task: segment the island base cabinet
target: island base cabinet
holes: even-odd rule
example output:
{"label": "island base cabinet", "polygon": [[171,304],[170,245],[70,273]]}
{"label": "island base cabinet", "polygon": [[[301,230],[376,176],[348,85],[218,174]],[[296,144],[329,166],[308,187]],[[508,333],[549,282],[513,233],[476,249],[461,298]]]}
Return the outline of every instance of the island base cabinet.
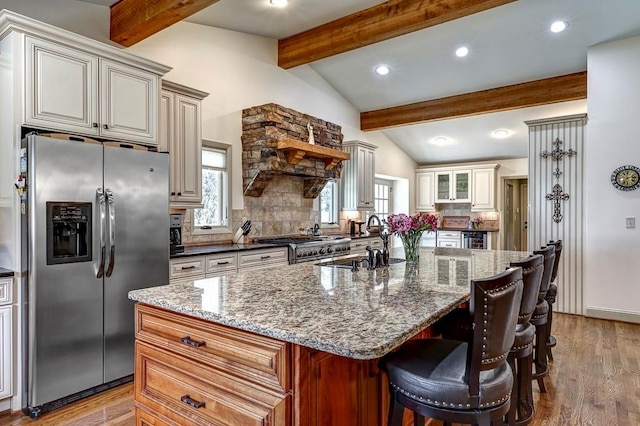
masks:
{"label": "island base cabinet", "polygon": [[383,424],[378,422],[380,405],[379,400],[379,383],[376,365],[376,360],[356,360],[295,345],[293,350],[294,410],[294,425],[324,426],[322,425],[343,426],[370,425]]}
{"label": "island base cabinet", "polygon": [[136,422],[135,425],[138,426],[179,426],[179,424],[172,422],[168,420],[162,420],[155,416],[137,407],[136,406],[135,415]]}
{"label": "island base cabinet", "polygon": [[199,425],[234,425],[243,426],[286,425],[288,416],[290,396],[266,390],[219,371],[201,366],[194,362],[170,352],[136,341],[135,401],[152,410],[184,426]]}

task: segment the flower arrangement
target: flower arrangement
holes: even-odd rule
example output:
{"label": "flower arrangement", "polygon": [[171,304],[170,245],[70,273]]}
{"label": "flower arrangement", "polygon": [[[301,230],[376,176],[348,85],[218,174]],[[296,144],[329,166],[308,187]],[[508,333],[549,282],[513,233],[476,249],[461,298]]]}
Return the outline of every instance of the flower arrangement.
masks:
{"label": "flower arrangement", "polygon": [[423,232],[433,232],[437,229],[438,218],[436,215],[425,213],[418,213],[412,216],[404,214],[390,214],[386,220],[389,226],[389,231],[394,234],[400,237],[402,241],[405,253],[405,259],[407,263],[416,263],[418,259],[419,240]]}

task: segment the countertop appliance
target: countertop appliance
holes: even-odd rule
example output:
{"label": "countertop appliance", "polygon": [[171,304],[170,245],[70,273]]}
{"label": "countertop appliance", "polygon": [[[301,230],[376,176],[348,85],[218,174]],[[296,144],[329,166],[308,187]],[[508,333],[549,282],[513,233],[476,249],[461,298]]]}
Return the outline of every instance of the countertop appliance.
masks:
{"label": "countertop appliance", "polygon": [[255,239],[255,242],[267,244],[286,244],[289,249],[289,264],[315,261],[323,259],[346,255],[350,253],[350,238],[342,237],[324,237],[308,236],[287,236],[283,237],[267,237]]}
{"label": "countertop appliance", "polygon": [[488,249],[487,235],[487,231],[461,231],[462,248],[471,249]]}
{"label": "countertop appliance", "polygon": [[170,244],[170,254],[180,253],[184,252],[184,246],[182,243],[182,238],[183,214],[170,214],[169,240]]}
{"label": "countertop appliance", "polygon": [[26,178],[26,198],[22,207],[23,269],[26,273],[22,290],[25,298],[25,347],[24,373],[26,413],[35,418],[45,411],[132,379],[134,360],[134,304],[127,296],[130,290],[166,284],[169,280],[168,201],[168,155],[100,143],[57,139],[29,134],[22,142],[20,161],[21,172]]}

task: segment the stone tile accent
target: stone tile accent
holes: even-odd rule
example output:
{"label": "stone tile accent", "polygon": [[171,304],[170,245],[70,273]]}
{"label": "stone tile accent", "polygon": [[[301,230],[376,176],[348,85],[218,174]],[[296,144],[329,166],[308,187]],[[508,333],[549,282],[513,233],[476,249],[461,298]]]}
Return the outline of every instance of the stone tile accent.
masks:
{"label": "stone tile accent", "polygon": [[303,193],[305,198],[316,198],[329,180],[340,178],[342,164],[338,164],[335,168],[327,171],[325,162],[310,158],[303,159],[296,164],[290,164],[287,159],[287,153],[277,149],[278,140],[291,139],[302,141],[309,141],[309,132],[307,126],[310,122],[313,129],[313,138],[316,145],[341,150],[343,138],[340,126],[277,104],[271,103],[243,110],[242,117],[243,132],[242,137],[243,188],[245,196],[260,197],[275,176],[283,174],[300,177],[304,182]]}

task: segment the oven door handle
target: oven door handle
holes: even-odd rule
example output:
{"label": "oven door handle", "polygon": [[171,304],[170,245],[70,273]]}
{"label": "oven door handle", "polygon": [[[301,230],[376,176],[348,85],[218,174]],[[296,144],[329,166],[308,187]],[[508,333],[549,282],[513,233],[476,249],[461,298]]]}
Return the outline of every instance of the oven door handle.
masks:
{"label": "oven door handle", "polygon": [[105,242],[105,227],[106,215],[105,196],[102,188],[96,188],[96,195],[98,202],[99,206],[100,224],[100,261],[96,275],[96,278],[102,278],[104,274],[106,245]]}
{"label": "oven door handle", "polygon": [[108,213],[109,223],[109,248],[108,252],[109,256],[109,260],[108,267],[106,273],[106,277],[111,277],[114,269],[115,260],[116,244],[116,232],[115,225],[116,212],[114,195],[111,189],[107,188],[105,191],[107,196]]}

